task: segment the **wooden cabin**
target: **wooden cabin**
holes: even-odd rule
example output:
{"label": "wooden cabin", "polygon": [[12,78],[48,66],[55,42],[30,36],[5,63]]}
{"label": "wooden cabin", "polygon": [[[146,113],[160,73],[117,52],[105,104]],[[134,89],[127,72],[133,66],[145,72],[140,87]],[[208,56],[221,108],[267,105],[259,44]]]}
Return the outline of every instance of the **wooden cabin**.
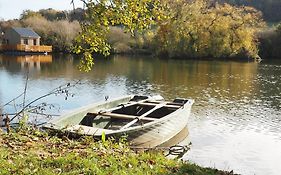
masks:
{"label": "wooden cabin", "polygon": [[45,53],[52,52],[52,46],[50,46],[40,45],[40,36],[30,28],[25,28],[14,27],[7,29],[2,36],[2,45],[0,45],[0,51],[18,52],[25,53]]}

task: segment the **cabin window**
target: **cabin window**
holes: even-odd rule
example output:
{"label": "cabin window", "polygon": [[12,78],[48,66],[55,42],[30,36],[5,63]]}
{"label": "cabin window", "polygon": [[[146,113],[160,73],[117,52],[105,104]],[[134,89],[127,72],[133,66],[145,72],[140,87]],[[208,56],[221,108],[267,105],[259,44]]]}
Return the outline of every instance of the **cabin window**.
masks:
{"label": "cabin window", "polygon": [[28,45],[28,39],[24,39],[24,44],[27,45]]}
{"label": "cabin window", "polygon": [[37,43],[35,38],[34,40],[33,38],[33,45],[38,45],[35,43]]}

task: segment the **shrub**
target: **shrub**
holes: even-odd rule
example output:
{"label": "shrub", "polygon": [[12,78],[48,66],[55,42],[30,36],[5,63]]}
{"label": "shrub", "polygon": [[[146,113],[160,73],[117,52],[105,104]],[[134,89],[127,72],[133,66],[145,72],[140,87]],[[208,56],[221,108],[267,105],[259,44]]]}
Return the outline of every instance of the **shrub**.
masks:
{"label": "shrub", "polygon": [[35,32],[37,32],[41,37],[41,44],[50,45],[52,45],[54,51],[71,51],[71,48],[74,42],[75,37],[78,35],[81,29],[78,21],[73,21],[71,22],[66,20],[50,21],[45,18],[41,16],[33,16],[23,20],[23,26],[33,28]]}

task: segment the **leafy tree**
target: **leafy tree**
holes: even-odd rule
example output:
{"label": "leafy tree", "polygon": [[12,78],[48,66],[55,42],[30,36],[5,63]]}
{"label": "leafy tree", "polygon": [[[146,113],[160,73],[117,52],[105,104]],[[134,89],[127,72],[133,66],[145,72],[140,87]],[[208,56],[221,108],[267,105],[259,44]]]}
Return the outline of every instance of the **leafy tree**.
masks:
{"label": "leafy tree", "polygon": [[133,35],[135,31],[142,31],[149,28],[154,25],[156,21],[161,19],[165,16],[161,12],[162,7],[159,0],[154,0],[105,0],[95,1],[89,0],[91,1],[84,1],[86,8],[85,14],[86,16],[85,20],[81,24],[82,32],[77,39],[77,43],[74,51],[78,54],[82,53],[83,57],[81,61],[80,68],[86,71],[89,71],[94,63],[92,55],[94,53],[99,53],[104,55],[108,55],[111,48],[107,41],[107,35],[109,31],[109,27],[112,26],[121,25],[125,30]]}
{"label": "leafy tree", "polygon": [[9,28],[12,27],[21,27],[21,22],[18,20],[10,20],[6,21],[0,21],[0,27],[2,31],[4,31]]}
{"label": "leafy tree", "polygon": [[55,9],[49,8],[47,9],[42,9],[38,11],[26,10],[21,14],[20,20],[24,20],[29,18],[32,17],[43,17],[49,21],[63,20],[67,20],[68,16],[72,13],[74,12],[74,10],[69,12],[67,11],[53,10]]}
{"label": "leafy tree", "polygon": [[48,20],[50,21],[61,20],[66,20],[67,18],[68,12],[66,11],[58,11],[51,8],[47,8],[49,9],[43,9],[39,10],[38,14],[39,13],[40,14]]}
{"label": "leafy tree", "polygon": [[79,21],[83,21],[85,18],[85,13],[84,9],[80,8],[75,8],[77,9],[74,9],[68,13],[68,19],[72,21],[76,20]]}
{"label": "leafy tree", "polygon": [[41,17],[43,16],[39,13],[31,10],[24,10],[20,17],[20,20],[24,20],[31,17]]}
{"label": "leafy tree", "polygon": [[156,39],[157,43],[155,46],[158,53],[167,54],[171,57],[187,56],[188,57],[228,57],[240,55],[246,55],[249,57],[258,57],[258,44],[255,33],[258,28],[262,27],[264,23],[262,22],[260,13],[253,8],[249,7],[236,7],[226,4],[221,5],[217,4],[211,4],[204,0],[199,0],[195,1],[178,1],[169,7],[167,13],[171,16],[167,23],[160,25],[158,29]]}

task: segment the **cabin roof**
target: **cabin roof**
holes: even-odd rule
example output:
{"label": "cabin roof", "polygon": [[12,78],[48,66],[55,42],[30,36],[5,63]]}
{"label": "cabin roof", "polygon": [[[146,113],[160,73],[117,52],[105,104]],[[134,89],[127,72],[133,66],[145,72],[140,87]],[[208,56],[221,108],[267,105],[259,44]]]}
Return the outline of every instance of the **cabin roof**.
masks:
{"label": "cabin roof", "polygon": [[13,27],[13,30],[17,32],[21,37],[38,38],[40,38],[40,36],[30,28],[23,28],[17,27]]}

